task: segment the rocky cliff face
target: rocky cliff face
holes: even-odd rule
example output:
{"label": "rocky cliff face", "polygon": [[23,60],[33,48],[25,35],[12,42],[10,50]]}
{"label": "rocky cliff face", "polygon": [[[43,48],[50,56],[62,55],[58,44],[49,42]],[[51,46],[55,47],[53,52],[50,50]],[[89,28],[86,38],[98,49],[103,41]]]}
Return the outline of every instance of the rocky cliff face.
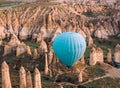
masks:
{"label": "rocky cliff face", "polygon": [[[53,38],[58,34],[65,31],[73,31],[77,32],[81,34],[86,38],[90,36],[91,35],[95,35],[95,37],[102,38],[108,38],[109,36],[118,34],[119,32],[120,26],[119,28],[120,22],[120,17],[119,8],[116,9],[111,7],[99,6],[86,6],[74,5],[70,6],[66,4],[62,4],[58,6],[57,5],[53,6],[49,6],[45,7],[43,6],[16,8],[7,10],[1,10],[0,13],[0,30],[1,28],[0,35],[1,36],[0,38],[3,39],[7,37],[10,37],[11,34],[15,34],[19,39],[24,40],[28,39],[29,38],[38,38],[34,36],[41,33],[42,38]],[[113,9],[115,12],[114,16],[113,14]]]}

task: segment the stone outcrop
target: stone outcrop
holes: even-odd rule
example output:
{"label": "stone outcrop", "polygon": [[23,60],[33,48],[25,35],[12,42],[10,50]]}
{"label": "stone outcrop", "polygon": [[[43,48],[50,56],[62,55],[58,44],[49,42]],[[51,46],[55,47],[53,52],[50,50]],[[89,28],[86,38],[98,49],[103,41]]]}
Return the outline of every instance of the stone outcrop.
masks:
{"label": "stone outcrop", "polygon": [[93,47],[90,53],[90,56],[89,65],[95,65],[97,61],[96,51],[97,50]]}
{"label": "stone outcrop", "polygon": [[30,46],[27,46],[26,49],[27,54],[31,56],[32,56],[32,54]]}
{"label": "stone outcrop", "polygon": [[33,52],[33,59],[38,59],[40,55],[39,54],[37,49],[34,49]]}
{"label": "stone outcrop", "polygon": [[35,68],[34,73],[34,88],[42,88],[41,81],[41,74],[37,68]]}
{"label": "stone outcrop", "polygon": [[118,44],[117,44],[114,51],[114,61],[118,63],[120,63],[120,45]]}
{"label": "stone outcrop", "polygon": [[82,70],[81,70],[78,76],[78,80],[80,83],[83,82],[83,74],[82,76],[83,72]]}
{"label": "stone outcrop", "polygon": [[103,63],[104,62],[104,58],[102,49],[101,48],[97,48],[97,49],[93,47],[90,53],[90,58],[89,63],[90,65],[94,65],[98,62]]}
{"label": "stone outcrop", "polygon": [[27,87],[26,82],[26,72],[23,66],[22,65],[19,72],[20,76],[20,88],[27,88],[26,85]]}
{"label": "stone outcrop", "polygon": [[27,52],[26,48],[28,47],[24,44],[26,43],[24,43],[23,42],[19,44],[16,49],[16,55],[17,57],[21,55],[22,55]]}
{"label": "stone outcrop", "polygon": [[48,75],[49,70],[48,65],[48,58],[46,53],[45,56],[45,64],[44,71],[45,75]]}
{"label": "stone outcrop", "polygon": [[40,42],[39,48],[38,46],[38,49],[40,53],[40,54],[44,54],[44,53],[48,52],[48,50],[46,42],[43,40]]}
{"label": "stone outcrop", "polygon": [[9,67],[5,61],[2,63],[2,65],[1,70],[2,68],[1,72],[2,70],[2,88],[12,88],[11,83],[9,72]]}
{"label": "stone outcrop", "polygon": [[3,56],[4,56],[11,53],[12,51],[12,47],[8,45],[5,45],[4,48],[4,52]]}
{"label": "stone outcrop", "polygon": [[27,75],[26,82],[27,80],[26,84],[27,82],[27,87],[25,88],[33,88],[32,80],[31,73],[32,72],[28,71],[26,77]]}
{"label": "stone outcrop", "polygon": [[107,58],[107,62],[110,63],[112,62],[112,54],[111,49],[108,48]]}

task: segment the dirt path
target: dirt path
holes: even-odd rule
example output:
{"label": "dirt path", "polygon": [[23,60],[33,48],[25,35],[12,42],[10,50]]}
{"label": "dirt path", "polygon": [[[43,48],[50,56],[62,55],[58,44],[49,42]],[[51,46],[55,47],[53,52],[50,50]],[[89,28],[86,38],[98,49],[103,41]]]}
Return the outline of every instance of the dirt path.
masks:
{"label": "dirt path", "polygon": [[97,77],[93,79],[89,79],[89,80],[81,84],[84,85],[88,83],[92,83],[91,82],[104,78],[109,77],[109,75],[107,74],[101,77]]}
{"label": "dirt path", "polygon": [[117,68],[113,67],[109,69],[108,70],[107,72],[109,73],[107,73],[110,77],[115,78],[120,78],[120,68]]}

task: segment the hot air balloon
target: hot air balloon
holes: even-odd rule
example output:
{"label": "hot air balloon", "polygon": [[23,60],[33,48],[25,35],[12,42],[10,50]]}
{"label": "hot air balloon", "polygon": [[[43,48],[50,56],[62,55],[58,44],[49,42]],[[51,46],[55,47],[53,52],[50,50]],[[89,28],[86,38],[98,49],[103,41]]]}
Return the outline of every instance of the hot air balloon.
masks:
{"label": "hot air balloon", "polygon": [[64,32],[60,34],[54,39],[52,46],[53,48],[53,50],[55,54],[62,63],[68,67],[70,67],[74,65],[83,55],[86,49],[86,44],[85,40],[80,34],[73,32]]}

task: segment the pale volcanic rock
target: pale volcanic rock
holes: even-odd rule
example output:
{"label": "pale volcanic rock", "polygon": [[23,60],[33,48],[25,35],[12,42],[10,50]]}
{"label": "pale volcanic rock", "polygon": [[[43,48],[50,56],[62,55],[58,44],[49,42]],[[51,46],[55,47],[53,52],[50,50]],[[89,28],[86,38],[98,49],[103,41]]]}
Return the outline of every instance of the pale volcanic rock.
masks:
{"label": "pale volcanic rock", "polygon": [[42,88],[41,81],[41,75],[40,71],[36,68],[35,67],[34,74],[34,88]]}
{"label": "pale volcanic rock", "polygon": [[97,56],[97,62],[99,62],[103,63],[104,62],[104,58],[103,51],[102,49],[98,47],[96,52]]}
{"label": "pale volcanic rock", "polygon": [[93,47],[90,53],[90,57],[89,64],[91,65],[95,65],[97,61],[96,51],[97,50]]}
{"label": "pale volcanic rock", "polygon": [[86,45],[91,46],[94,44],[93,41],[92,37],[90,36],[88,36],[87,41],[88,44]]}
{"label": "pale volcanic rock", "polygon": [[28,47],[24,44],[26,43],[24,43],[23,42],[19,44],[16,49],[16,55],[17,57],[27,52],[26,48]]}
{"label": "pale volcanic rock", "polygon": [[[42,36],[40,32],[37,36],[37,40],[36,43],[39,44],[41,42],[42,38]],[[34,37],[35,37],[35,36],[34,35]]]}
{"label": "pale volcanic rock", "polygon": [[82,64],[85,64],[85,60],[83,55],[80,60]]}
{"label": "pale volcanic rock", "polygon": [[111,63],[112,61],[112,54],[111,49],[108,48],[107,59],[108,63]]}
{"label": "pale volcanic rock", "polygon": [[38,49],[41,55],[42,54],[48,52],[48,50],[46,42],[43,40],[42,39],[39,45]]}
{"label": "pale volcanic rock", "polygon": [[33,52],[33,59],[38,59],[40,55],[39,54],[37,49],[34,49]]}
{"label": "pale volcanic rock", "polygon": [[120,63],[120,45],[118,44],[117,44],[114,50],[114,61]]}
{"label": "pale volcanic rock", "polygon": [[7,55],[8,54],[12,53],[12,47],[8,45],[5,45],[4,48],[4,52],[3,56]]}
{"label": "pale volcanic rock", "polygon": [[27,88],[26,85],[26,72],[23,66],[22,65],[19,72],[20,76],[20,88]]}
{"label": "pale volcanic rock", "polygon": [[5,27],[0,26],[0,39],[4,39],[6,37],[6,33],[5,35],[6,31],[4,28]]}
{"label": "pale volcanic rock", "polygon": [[30,46],[26,46],[26,50],[27,54],[31,56],[32,54]]}
{"label": "pale volcanic rock", "polygon": [[25,40],[29,37],[28,36],[29,31],[27,27],[25,27],[20,31],[19,36],[19,37],[21,40]]}
{"label": "pale volcanic rock", "polygon": [[1,71],[2,73],[2,88],[12,88],[11,83],[9,71],[9,67],[5,61],[2,63]]}
{"label": "pale volcanic rock", "polygon": [[108,39],[108,35],[106,31],[103,26],[98,26],[97,29],[94,34],[95,36],[95,37],[103,39]]}
{"label": "pale volcanic rock", "polygon": [[52,63],[54,54],[52,50],[51,49],[48,53],[48,65],[50,65]]}
{"label": "pale volcanic rock", "polygon": [[78,80],[80,83],[83,82],[83,77],[82,73],[83,75],[83,71],[82,69],[78,75]]}
{"label": "pale volcanic rock", "polygon": [[9,42],[8,43],[9,46],[14,47],[16,47],[19,43],[20,45],[20,41],[19,40],[15,34],[12,34],[12,36]]}
{"label": "pale volcanic rock", "polygon": [[49,70],[48,65],[48,61],[47,54],[45,54],[45,64],[44,71],[45,75],[48,75]]}
{"label": "pale volcanic rock", "polygon": [[32,80],[31,73],[29,70],[27,73],[27,78],[26,76],[27,83],[26,81],[27,85],[27,88],[33,88]]}
{"label": "pale volcanic rock", "polygon": [[89,64],[92,65],[96,65],[97,62],[103,63],[104,62],[104,58],[103,51],[102,49],[98,47],[97,49],[93,47],[90,53],[90,57]]}

